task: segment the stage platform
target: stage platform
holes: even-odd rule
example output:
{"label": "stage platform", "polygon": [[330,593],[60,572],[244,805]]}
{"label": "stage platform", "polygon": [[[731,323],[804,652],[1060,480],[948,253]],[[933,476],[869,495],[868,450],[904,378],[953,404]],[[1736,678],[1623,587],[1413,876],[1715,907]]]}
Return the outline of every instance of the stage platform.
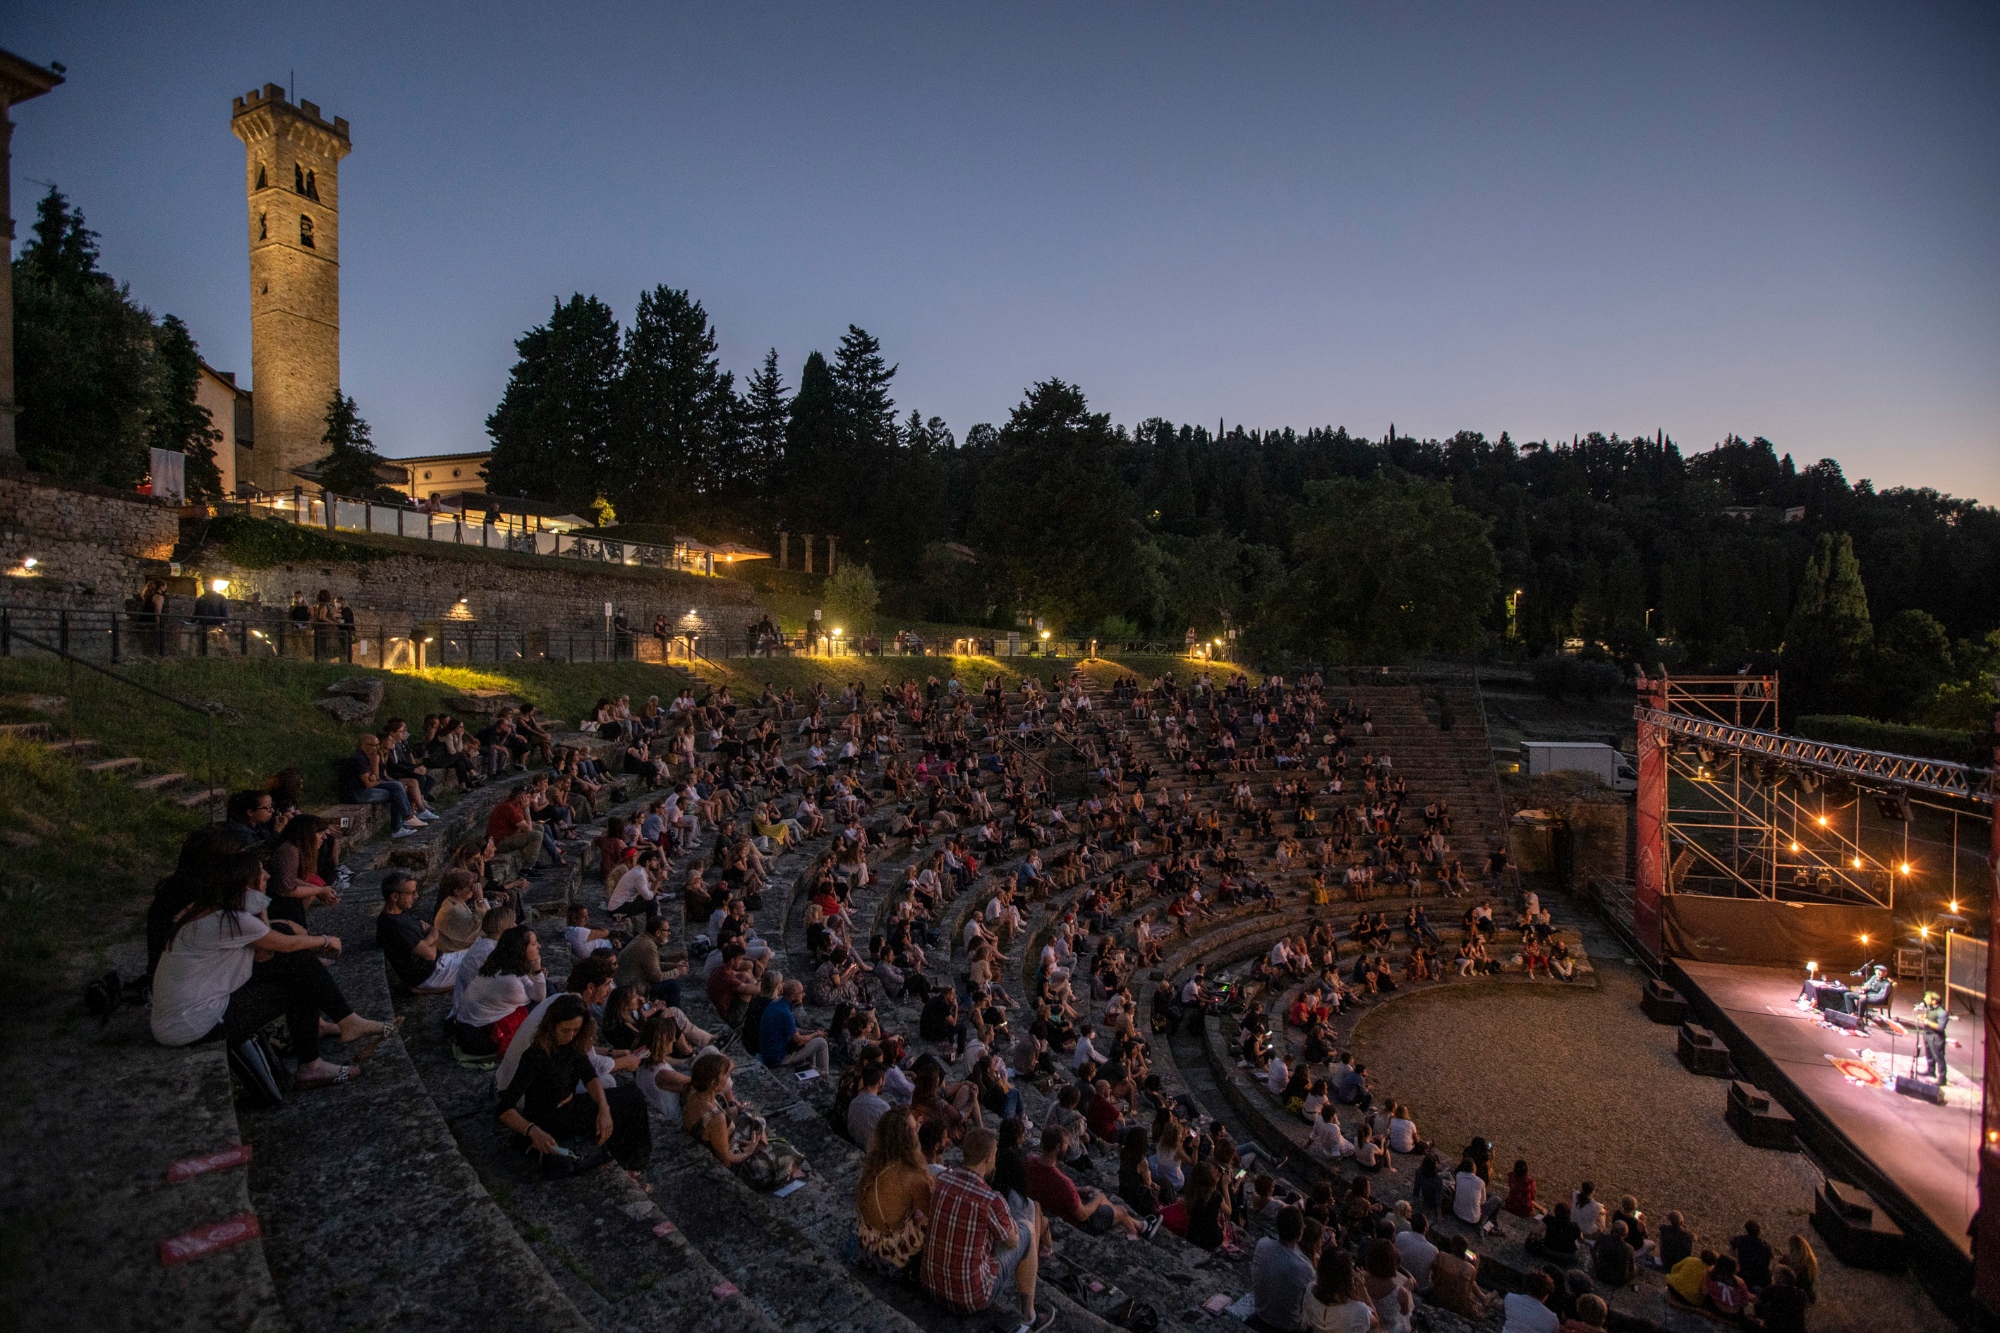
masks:
{"label": "stage platform", "polygon": [[[1950,1247],[1969,1260],[1968,1225],[1978,1204],[1976,1156],[1980,1132],[1979,1080],[1983,1067],[1983,1025],[1956,1003],[1949,1028],[1947,1102],[1941,1106],[1894,1092],[1895,1075],[1910,1073],[1919,1048],[1913,1024],[1901,1035],[1879,1021],[1867,1035],[1827,1026],[1814,1011],[1796,1005],[1802,977],[1793,971],[1675,959],[1667,963],[1667,976],[1693,1004],[1697,1020],[1714,1029],[1728,1046],[1737,1068],[1798,1118],[1800,1137],[1837,1173],[1869,1190],[1915,1241]],[[1898,985],[1893,1012],[1906,1019],[1917,996],[1908,982]],[[1717,1113],[1721,1114],[1724,1085],[1718,1082]]]}

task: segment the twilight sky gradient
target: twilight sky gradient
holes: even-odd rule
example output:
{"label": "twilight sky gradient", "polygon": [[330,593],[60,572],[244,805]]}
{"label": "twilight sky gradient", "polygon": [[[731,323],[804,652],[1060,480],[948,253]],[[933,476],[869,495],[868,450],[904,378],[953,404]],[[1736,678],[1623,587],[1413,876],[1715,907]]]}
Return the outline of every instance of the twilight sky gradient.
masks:
{"label": "twilight sky gradient", "polygon": [[520,332],[574,290],[598,293],[626,316],[643,286],[687,286],[717,322],[726,366],[744,373],[774,344],[791,383],[805,354],[861,323],[900,365],[896,398],[964,429],[1004,417],[1030,381],[1061,376],[1122,422],[1146,417],[1441,436],[1466,427],[1528,439],[1663,428],[1693,450],[1736,430],[1886,485],[1928,485],[2000,503],[2000,15],[1991,5],[1021,6],[96,4],[29,0],[0,31],[0,46],[70,67],[66,87],[15,112],[15,212],[25,234],[40,181],[58,181],[101,233],[106,266],[151,307],[187,318],[212,365],[249,374],[243,149],[228,131],[229,98],[295,70],[297,94],[352,122],[355,151],[342,168],[343,378],[390,455],[480,447]]}

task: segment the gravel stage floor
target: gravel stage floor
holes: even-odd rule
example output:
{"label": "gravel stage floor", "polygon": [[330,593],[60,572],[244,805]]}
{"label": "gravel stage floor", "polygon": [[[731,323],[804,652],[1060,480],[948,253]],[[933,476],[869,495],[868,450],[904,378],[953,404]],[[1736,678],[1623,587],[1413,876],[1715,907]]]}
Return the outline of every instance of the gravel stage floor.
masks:
{"label": "gravel stage floor", "polygon": [[1369,1065],[1378,1095],[1410,1103],[1422,1133],[1452,1151],[1482,1133],[1493,1143],[1497,1169],[1525,1156],[1545,1202],[1564,1197],[1582,1179],[1591,1179],[1607,1203],[1632,1192],[1652,1220],[1678,1207],[1703,1244],[1723,1246],[1747,1218],[1756,1218],[1779,1249],[1790,1232],[1804,1233],[1822,1259],[1822,1293],[1809,1325],[1818,1333],[1944,1329],[1952,1326],[1911,1277],[1854,1270],[1839,1264],[1809,1228],[1810,1201],[1821,1177],[1806,1155],[1760,1150],[1741,1143],[1722,1120],[1725,1083],[1688,1074],[1674,1058],[1674,1029],[1650,1023],[1637,1008],[1642,973],[1618,960],[1613,946],[1593,949],[1603,985],[1592,990],[1501,983],[1455,986],[1396,999],[1363,1019],[1352,1038],[1357,1055]]}

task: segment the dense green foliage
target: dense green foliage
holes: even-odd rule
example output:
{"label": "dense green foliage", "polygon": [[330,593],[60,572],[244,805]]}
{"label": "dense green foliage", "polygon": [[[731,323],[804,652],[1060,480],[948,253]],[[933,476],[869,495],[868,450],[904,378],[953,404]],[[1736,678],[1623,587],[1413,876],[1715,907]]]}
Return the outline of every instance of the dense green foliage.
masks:
{"label": "dense green foliage", "polygon": [[[776,531],[838,537],[842,561],[869,565],[890,615],[1007,628],[1038,617],[1063,634],[1168,640],[1238,631],[1250,650],[1274,663],[1312,658],[1385,659],[1500,649],[1538,659],[1565,650],[1602,661],[1686,670],[1785,667],[1787,707],[1959,724],[1984,703],[1988,632],[2000,627],[2000,510],[1937,493],[1848,482],[1832,459],[1801,467],[1767,440],[1729,437],[1713,450],[1688,455],[1663,434],[1520,443],[1467,430],[1445,440],[1365,439],[1338,427],[1263,432],[1147,419],[1128,429],[1089,409],[1083,390],[1055,379],[1031,386],[1004,425],[973,424],[958,441],[943,421],[912,410],[899,420],[891,392],[896,369],[867,331],[850,326],[832,357],[810,352],[791,391],[771,351],[739,396],[718,363],[705,313],[683,293],[657,289],[624,334],[603,302],[577,295],[519,341],[521,358],[491,421],[498,491],[613,498],[625,518],[774,548]],[[1547,671],[1550,689],[1601,690],[1604,674]],[[645,413],[611,411],[621,395],[646,399]]]}
{"label": "dense green foliage", "polygon": [[259,518],[238,514],[217,515],[189,532],[184,528],[184,540],[176,553],[177,558],[192,559],[202,548],[214,549],[235,565],[251,570],[308,562],[364,562],[379,559],[384,552],[353,540],[332,537],[315,529],[276,518]]}
{"label": "dense green foliage", "polygon": [[1799,734],[1817,740],[1865,749],[1982,765],[1986,763],[1991,750],[1975,743],[1966,731],[1888,723],[1852,715],[1806,715],[1797,717],[1791,727]]}
{"label": "dense green foliage", "polygon": [[222,436],[195,398],[200,366],[198,351],[184,324],[172,315],[158,321],[132,299],[129,290],[99,269],[96,234],[53,186],[39,202],[31,237],[13,263],[18,448],[31,469],[65,479],[131,489],[150,476],[149,448],[158,447],[186,453],[185,479],[191,499],[216,498],[221,486],[214,451]]}
{"label": "dense green foliage", "polygon": [[322,487],[340,496],[394,503],[407,497],[381,483],[376,469],[383,461],[373,446],[371,429],[360,416],[353,397],[336,391],[326,406],[323,418],[325,426],[322,442],[330,451],[316,463]]}

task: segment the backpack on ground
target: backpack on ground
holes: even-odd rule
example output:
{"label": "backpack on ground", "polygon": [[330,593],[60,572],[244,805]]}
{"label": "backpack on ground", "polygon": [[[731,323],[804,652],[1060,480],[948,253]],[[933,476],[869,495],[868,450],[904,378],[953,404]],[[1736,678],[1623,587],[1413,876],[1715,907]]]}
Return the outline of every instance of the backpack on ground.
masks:
{"label": "backpack on ground", "polygon": [[251,1109],[268,1109],[284,1103],[284,1093],[278,1077],[279,1063],[266,1038],[260,1033],[245,1040],[227,1045],[228,1064],[236,1084],[238,1105]]}

